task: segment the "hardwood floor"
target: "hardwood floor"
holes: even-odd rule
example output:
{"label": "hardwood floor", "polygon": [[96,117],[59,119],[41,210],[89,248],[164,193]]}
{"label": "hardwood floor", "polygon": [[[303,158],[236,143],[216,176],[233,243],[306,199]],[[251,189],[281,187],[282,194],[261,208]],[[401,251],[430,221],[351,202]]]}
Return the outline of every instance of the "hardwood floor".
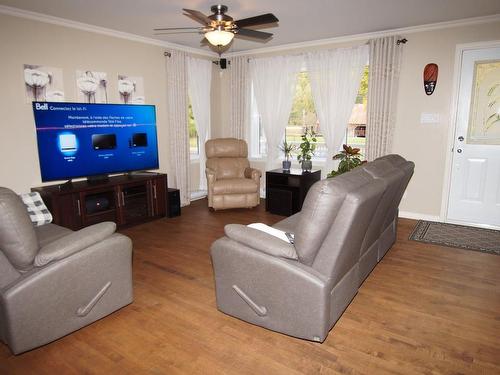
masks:
{"label": "hardwood floor", "polygon": [[18,356],[12,356],[6,346],[0,344],[0,374],[312,374],[344,373],[355,374],[500,374],[500,256],[430,245],[406,240],[415,223],[411,220],[400,219],[397,242],[363,284],[358,294],[322,344],[296,339],[255,326],[222,314],[216,309],[213,277],[209,253],[210,244],[223,234],[223,226],[228,223],[275,222],[282,218],[266,213],[262,206],[252,210],[208,211],[205,200],[201,200],[184,209],[181,217],[160,220],[122,231],[134,241],[134,303],[95,323],[48,345]]}

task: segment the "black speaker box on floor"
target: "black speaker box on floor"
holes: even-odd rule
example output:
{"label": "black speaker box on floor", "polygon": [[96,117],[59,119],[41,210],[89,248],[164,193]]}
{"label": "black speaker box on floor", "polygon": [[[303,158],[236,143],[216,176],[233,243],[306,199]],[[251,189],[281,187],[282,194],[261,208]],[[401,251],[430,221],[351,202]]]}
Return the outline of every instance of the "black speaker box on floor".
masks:
{"label": "black speaker box on floor", "polygon": [[168,217],[173,217],[180,216],[181,214],[180,196],[180,192],[179,189],[168,188]]}

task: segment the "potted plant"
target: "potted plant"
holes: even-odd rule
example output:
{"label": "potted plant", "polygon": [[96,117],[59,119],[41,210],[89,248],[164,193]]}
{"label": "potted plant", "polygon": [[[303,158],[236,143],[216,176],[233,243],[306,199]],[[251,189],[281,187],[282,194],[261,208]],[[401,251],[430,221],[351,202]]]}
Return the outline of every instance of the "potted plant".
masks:
{"label": "potted plant", "polygon": [[291,162],[290,157],[293,151],[295,151],[297,147],[296,146],[295,144],[289,143],[285,140],[281,146],[280,145],[280,150],[284,152],[285,159],[282,163],[282,169],[285,171],[289,171],[291,167]]}
{"label": "potted plant", "polygon": [[333,156],[332,160],[340,160],[337,170],[332,171],[326,176],[329,178],[334,177],[343,173],[347,172],[360,165],[367,162],[361,160],[362,155],[359,148],[353,148],[345,144],[343,146],[343,150],[337,154]]}
{"label": "potted plant", "polygon": [[312,128],[306,127],[304,133],[301,137],[302,141],[299,146],[300,153],[298,154],[297,159],[301,165],[303,172],[310,172],[312,169],[312,163],[311,159],[314,154],[316,147],[315,141],[317,141],[316,136],[315,138],[316,134]]}

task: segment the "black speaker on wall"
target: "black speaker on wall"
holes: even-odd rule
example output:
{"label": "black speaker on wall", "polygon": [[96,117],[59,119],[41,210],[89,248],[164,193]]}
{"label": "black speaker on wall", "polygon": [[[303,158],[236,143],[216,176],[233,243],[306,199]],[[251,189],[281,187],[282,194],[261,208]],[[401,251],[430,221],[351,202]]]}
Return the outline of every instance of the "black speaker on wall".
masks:
{"label": "black speaker on wall", "polygon": [[180,196],[180,192],[179,189],[168,188],[168,209],[167,216],[169,217],[173,217],[180,216],[181,214]]}

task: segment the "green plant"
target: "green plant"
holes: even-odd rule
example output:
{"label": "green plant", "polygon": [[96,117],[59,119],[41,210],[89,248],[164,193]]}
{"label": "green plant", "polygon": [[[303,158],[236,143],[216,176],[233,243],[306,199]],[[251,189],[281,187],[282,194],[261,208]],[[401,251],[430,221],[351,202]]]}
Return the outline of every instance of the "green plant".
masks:
{"label": "green plant", "polygon": [[287,143],[286,139],[281,146],[280,144],[280,149],[284,154],[286,162],[287,161],[289,161],[289,159],[293,151],[294,151],[298,148],[297,147],[295,144],[291,143]]}
{"label": "green plant", "polygon": [[347,172],[360,165],[367,162],[361,160],[362,155],[359,148],[353,148],[345,144],[343,145],[343,149],[344,150],[333,156],[332,160],[340,160],[337,170],[332,171],[326,176],[329,178],[334,177],[343,173]]}
{"label": "green plant", "polygon": [[301,163],[306,160],[311,160],[312,157],[316,148],[316,134],[312,127],[306,127],[304,133],[301,137],[301,142],[299,146],[299,153],[297,156],[297,160]]}

